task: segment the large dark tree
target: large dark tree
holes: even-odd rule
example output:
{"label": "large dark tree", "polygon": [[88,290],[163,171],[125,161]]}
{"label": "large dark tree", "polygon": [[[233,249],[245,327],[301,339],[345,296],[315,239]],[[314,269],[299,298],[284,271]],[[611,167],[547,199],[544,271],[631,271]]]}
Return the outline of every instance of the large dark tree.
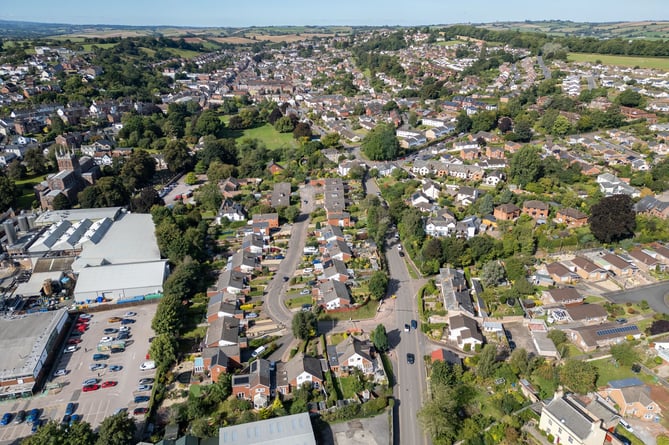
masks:
{"label": "large dark tree", "polygon": [[170,171],[175,172],[180,171],[189,167],[192,161],[188,147],[183,140],[178,140],[174,141],[169,141],[163,151],[164,158]]}
{"label": "large dark tree", "polygon": [[131,155],[124,160],[121,170],[121,175],[126,182],[129,190],[133,190],[147,185],[155,173],[156,169],[156,161],[147,151],[139,149],[140,150],[134,150]]}
{"label": "large dark tree", "polygon": [[135,422],[124,413],[120,413],[113,416],[108,417],[104,419],[99,428],[99,436],[97,444],[102,445],[125,445],[134,443],[134,436],[136,428]]}
{"label": "large dark tree", "polygon": [[15,183],[1,172],[0,173],[0,211],[4,211],[8,208],[13,205],[16,197],[17,192],[16,188]]}
{"label": "large dark tree", "polygon": [[365,137],[362,142],[362,150],[365,155],[372,160],[388,160],[396,158],[399,153],[399,142],[396,137],[394,128],[386,124],[380,124],[370,131]]}
{"label": "large dark tree", "polygon": [[317,326],[317,320],[315,314],[310,311],[299,311],[293,316],[292,325],[292,331],[296,338],[303,340],[307,340],[315,334]]}
{"label": "large dark tree", "polygon": [[535,148],[528,146],[524,146],[512,156],[510,163],[510,175],[512,180],[522,187],[524,187],[529,183],[538,180],[542,174],[542,166],[541,159],[538,152]]}
{"label": "large dark tree", "polygon": [[591,214],[589,221],[591,233],[601,242],[607,243],[616,242],[626,238],[633,237],[636,224],[635,213],[633,209],[633,202],[630,196],[621,194],[602,198],[598,204],[594,205],[591,209]]}

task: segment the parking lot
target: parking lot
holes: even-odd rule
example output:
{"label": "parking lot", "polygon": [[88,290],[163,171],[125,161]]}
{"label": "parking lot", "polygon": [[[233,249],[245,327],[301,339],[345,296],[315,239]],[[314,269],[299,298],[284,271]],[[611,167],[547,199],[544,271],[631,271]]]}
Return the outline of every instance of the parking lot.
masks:
{"label": "parking lot", "polygon": [[[104,418],[111,415],[120,408],[126,408],[131,415],[133,410],[138,407],[146,407],[148,403],[134,404],[135,395],[151,395],[150,391],[138,392],[139,378],[154,377],[154,370],[141,371],[139,366],[145,362],[149,347],[149,339],[154,335],[150,325],[158,305],[153,304],[129,308],[118,309],[95,313],[89,321],[89,328],[79,337],[81,341],[74,352],[64,353],[66,345],[58,346],[60,355],[50,372],[46,387],[52,388],[59,384],[59,388],[45,390],[31,398],[11,400],[0,402],[0,415],[7,412],[15,414],[18,410],[42,409],[41,421],[53,420],[60,422],[64,415],[67,404],[71,402],[76,404],[75,413],[82,416],[82,420],[90,423],[93,428],[97,428]],[[110,356],[105,360],[93,361],[93,355],[98,353],[97,346],[102,338],[109,335],[104,333],[105,328],[121,329],[121,322],[109,323],[109,317],[122,317],[128,311],[137,312],[136,316],[125,318],[134,319],[134,323],[125,325],[130,327],[130,337],[126,342],[126,351],[112,354],[108,351],[99,353]],[[30,435],[32,426],[25,422],[17,425],[12,423],[6,426],[0,426],[0,444],[13,443],[16,439]],[[89,379],[97,379],[98,386],[107,381],[117,381],[116,386],[104,387],[88,392],[82,391],[82,383]],[[95,363],[104,363],[107,367],[94,371],[88,368]],[[60,369],[67,369],[67,375],[54,377],[54,372]],[[120,365],[122,369],[115,372],[109,371],[109,365]],[[136,420],[141,421],[144,416],[135,416]]]}

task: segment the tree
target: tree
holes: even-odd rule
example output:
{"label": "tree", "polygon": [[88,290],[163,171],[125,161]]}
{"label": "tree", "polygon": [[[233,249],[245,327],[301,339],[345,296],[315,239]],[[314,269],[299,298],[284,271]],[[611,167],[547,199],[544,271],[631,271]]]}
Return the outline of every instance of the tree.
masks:
{"label": "tree", "polygon": [[147,151],[139,149],[133,151],[123,162],[121,170],[121,176],[127,181],[128,187],[131,190],[138,189],[149,184],[149,183],[156,171],[156,161]]}
{"label": "tree", "polygon": [[378,301],[384,297],[386,293],[388,284],[388,277],[386,273],[380,270],[373,273],[369,281],[368,287],[372,298],[373,299]]}
{"label": "tree", "polygon": [[617,103],[623,106],[632,107],[639,107],[644,99],[641,94],[637,92],[630,89],[627,89],[620,93],[620,94],[616,99]]}
{"label": "tree", "polygon": [[276,121],[282,117],[283,115],[278,107],[275,107],[270,113],[267,118],[267,121],[272,125],[274,125]]}
{"label": "tree", "polygon": [[312,138],[312,132],[311,127],[308,123],[304,122],[299,122],[295,127],[293,131],[293,136],[295,139],[299,139],[303,138],[310,139]]}
{"label": "tree", "polygon": [[164,205],[164,201],[159,195],[157,191],[151,186],[141,189],[137,195],[131,199],[131,207],[132,211],[139,213],[149,213],[151,209],[154,205]]}
{"label": "tree", "polygon": [[483,266],[480,276],[483,283],[485,287],[496,286],[503,283],[506,278],[506,273],[504,268],[499,261],[490,261]]}
{"label": "tree", "polygon": [[196,137],[200,137],[210,135],[214,136],[216,138],[220,138],[224,130],[225,126],[217,114],[211,110],[205,110],[197,119],[195,124],[193,133]]}
{"label": "tree", "polygon": [[32,171],[35,174],[43,174],[48,170],[47,165],[47,161],[41,149],[35,147],[27,150],[24,154],[24,162],[28,169]]}
{"label": "tree", "polygon": [[612,356],[621,364],[625,366],[630,366],[635,363],[639,361],[639,355],[632,344],[628,342],[624,342],[611,346],[610,351]]}
{"label": "tree", "polygon": [[566,342],[567,342],[567,336],[565,332],[561,330],[557,329],[551,329],[547,335],[548,338],[552,340],[557,349],[559,347]]}
{"label": "tree", "polygon": [[541,159],[538,152],[535,148],[528,146],[524,146],[513,155],[510,162],[510,175],[512,179],[522,187],[525,187],[528,183],[537,181],[542,176],[542,166]]}
{"label": "tree", "polygon": [[217,183],[209,182],[195,190],[195,200],[206,210],[217,212],[223,201],[223,197]]}
{"label": "tree", "polygon": [[[54,421],[49,421],[38,429],[36,433],[29,437],[22,440],[21,445],[34,445],[57,444],[57,445],[70,443],[67,439],[67,433],[65,429],[61,428],[59,424]],[[91,445],[82,443],[81,445]]]}
{"label": "tree", "polygon": [[164,370],[168,369],[171,364],[176,360],[176,351],[174,337],[170,334],[162,334],[155,336],[150,345],[149,353],[152,359],[156,362],[158,367]]}
{"label": "tree", "polygon": [[179,332],[181,325],[181,321],[179,313],[181,302],[180,296],[166,294],[160,301],[157,307],[156,313],[152,321],[152,328],[157,335],[165,334],[174,335]]}
{"label": "tree", "polygon": [[99,438],[95,445],[129,445],[135,442],[134,437],[136,429],[136,425],[133,419],[128,417],[126,413],[118,413],[118,414],[105,418],[100,425],[99,430]]}
{"label": "tree", "polygon": [[499,130],[503,133],[507,133],[513,130],[513,123],[510,117],[504,116],[499,119],[497,125]]}
{"label": "tree", "polygon": [[509,363],[512,368],[516,374],[521,375],[526,375],[530,369],[530,365],[529,358],[527,351],[523,348],[517,348],[513,350],[509,359]]}
{"label": "tree", "polygon": [[95,208],[121,206],[127,205],[130,196],[122,178],[118,176],[107,176],[98,180],[95,185],[87,187],[77,195],[81,208]]}
{"label": "tree", "polygon": [[477,374],[483,378],[488,378],[494,375],[497,368],[496,356],[497,352],[495,346],[491,344],[484,345],[484,347],[479,356],[479,359],[476,370],[477,370]]}
{"label": "tree", "polygon": [[562,384],[579,394],[585,394],[596,389],[597,369],[591,363],[569,359],[562,367],[559,373]]}
{"label": "tree", "polygon": [[216,139],[212,136],[205,136],[202,149],[198,151],[197,155],[198,159],[202,162],[205,168],[208,168],[212,162],[219,161],[224,164],[237,164],[237,154],[236,139]]}
{"label": "tree", "polygon": [[192,159],[186,144],[183,140],[173,140],[168,142],[163,151],[164,158],[170,171],[175,172],[187,169],[191,164]]}
{"label": "tree", "polygon": [[514,127],[513,134],[515,140],[521,142],[530,142],[532,135],[532,123],[528,117],[517,117]]}
{"label": "tree", "polygon": [[317,322],[316,315],[310,311],[299,311],[293,316],[292,325],[292,330],[295,337],[302,340],[307,340],[315,334],[317,326]]}
{"label": "tree", "polygon": [[633,237],[636,226],[636,222],[635,213],[633,207],[633,202],[630,196],[620,194],[602,198],[600,202],[591,207],[591,214],[589,220],[590,230],[594,237],[601,242],[606,243],[616,242],[626,238]]}
{"label": "tree", "polygon": [[275,130],[281,133],[288,133],[294,130],[295,126],[292,120],[289,116],[283,116],[277,120],[274,124]]}
{"label": "tree", "polygon": [[563,136],[569,133],[571,129],[571,125],[569,121],[566,117],[560,115],[556,117],[556,118],[550,130],[550,133],[557,136]]}
{"label": "tree", "polygon": [[25,178],[27,172],[27,168],[21,162],[15,159],[6,167],[6,173],[8,177],[15,181]]}
{"label": "tree", "polygon": [[300,210],[298,206],[289,206],[284,208],[283,209],[283,215],[286,219],[288,221],[291,223],[295,222],[295,221],[300,214]]}
{"label": "tree", "polygon": [[67,196],[62,193],[60,193],[53,199],[52,204],[52,206],[54,210],[62,210],[69,209],[71,208],[71,204]]}
{"label": "tree", "polygon": [[399,143],[395,135],[395,131],[393,127],[387,124],[380,124],[370,131],[363,140],[361,146],[362,151],[370,160],[389,160],[394,159],[398,156],[400,148]]}
{"label": "tree", "polygon": [[377,351],[387,351],[389,348],[388,338],[386,330],[384,324],[379,324],[372,332],[370,335],[371,340],[375,347]]}
{"label": "tree", "polygon": [[92,429],[90,424],[87,422],[78,421],[71,425],[67,428],[67,442],[72,445],[91,444],[95,444],[98,436]]}
{"label": "tree", "polygon": [[324,147],[339,147],[340,145],[340,140],[341,136],[337,133],[336,132],[332,132],[325,135],[321,137],[321,143],[322,143]]}
{"label": "tree", "polygon": [[464,112],[459,113],[456,122],[456,126],[455,130],[457,134],[469,132],[472,128],[472,119]]}

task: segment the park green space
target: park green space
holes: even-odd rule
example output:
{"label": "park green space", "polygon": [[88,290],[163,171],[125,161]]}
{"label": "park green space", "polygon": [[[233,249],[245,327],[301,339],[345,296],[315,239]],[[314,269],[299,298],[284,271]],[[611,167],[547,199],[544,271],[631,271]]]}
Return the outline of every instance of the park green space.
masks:
{"label": "park green space", "polygon": [[637,66],[641,68],[660,69],[669,70],[669,58],[649,57],[632,56],[612,55],[608,55],[592,53],[568,53],[568,60],[572,62],[589,62],[593,63],[598,60],[605,65],[616,65],[620,66],[633,67]]}

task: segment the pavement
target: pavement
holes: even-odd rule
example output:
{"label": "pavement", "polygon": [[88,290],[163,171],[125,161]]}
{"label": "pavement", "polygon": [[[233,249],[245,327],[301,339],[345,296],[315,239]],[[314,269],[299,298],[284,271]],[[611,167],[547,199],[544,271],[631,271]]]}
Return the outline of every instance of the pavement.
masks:
{"label": "pavement", "polygon": [[658,313],[669,314],[669,305],[666,298],[669,293],[669,280],[664,281],[649,285],[636,287],[632,289],[601,294],[602,296],[615,303],[619,303],[632,302],[637,303],[646,300],[651,308]]}

